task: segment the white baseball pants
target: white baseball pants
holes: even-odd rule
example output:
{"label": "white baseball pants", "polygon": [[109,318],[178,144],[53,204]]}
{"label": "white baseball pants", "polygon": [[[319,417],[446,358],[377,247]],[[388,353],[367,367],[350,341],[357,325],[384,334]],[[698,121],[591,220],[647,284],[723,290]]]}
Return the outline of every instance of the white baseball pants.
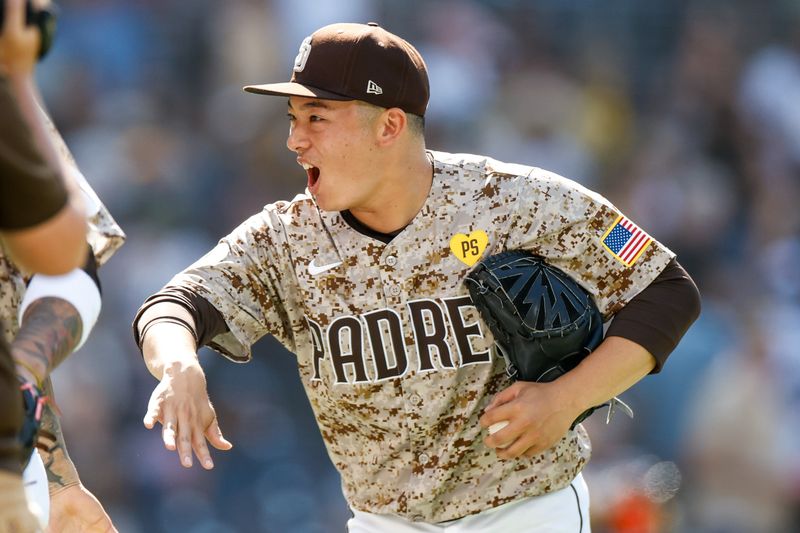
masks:
{"label": "white baseball pants", "polygon": [[570,485],[558,491],[540,496],[527,498],[502,505],[477,514],[446,522],[432,524],[421,522],[413,522],[403,518],[391,515],[381,515],[352,510],[354,516],[347,523],[349,533],[547,533],[591,533],[589,518],[589,498],[588,487],[580,473]]}

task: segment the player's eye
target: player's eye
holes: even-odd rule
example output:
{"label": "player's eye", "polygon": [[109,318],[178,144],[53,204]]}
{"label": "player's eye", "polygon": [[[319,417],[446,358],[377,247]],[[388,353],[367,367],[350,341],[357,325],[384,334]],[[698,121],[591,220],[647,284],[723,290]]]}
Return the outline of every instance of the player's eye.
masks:
{"label": "player's eye", "polygon": [[309,119],[311,123],[312,122],[318,122],[323,120],[323,118],[317,115],[311,115]]}
{"label": "player's eye", "polygon": [[291,113],[287,113],[287,116],[290,122],[292,122],[296,121],[296,117],[292,114]]}

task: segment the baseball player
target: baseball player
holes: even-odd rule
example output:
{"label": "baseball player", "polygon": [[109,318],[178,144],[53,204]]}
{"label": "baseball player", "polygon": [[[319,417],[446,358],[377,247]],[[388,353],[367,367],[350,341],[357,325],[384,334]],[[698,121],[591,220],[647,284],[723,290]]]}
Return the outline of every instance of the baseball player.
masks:
{"label": "baseball player", "polygon": [[101,306],[100,282],[97,271],[124,242],[125,235],[79,171],[69,151],[56,130],[45,116],[52,137],[75,182],[79,185],[87,211],[89,252],[82,268],[75,269],[63,275],[53,276],[37,274],[29,278],[19,271],[12,261],[4,261],[0,249],[0,276],[12,282],[12,290],[0,292],[0,314],[6,327],[1,334],[11,342],[11,351],[20,379],[41,391],[41,424],[37,446],[23,474],[28,499],[37,505],[43,525],[49,525],[48,531],[75,531],[105,533],[117,531],[99,501],[82,485],[75,467],[69,457],[54,406],[54,395],[49,373],[68,356],[84,344],[98,318]]}
{"label": "baseball player", "polygon": [[41,425],[37,446],[23,474],[28,500],[34,503],[43,525],[50,523],[50,531],[74,530],[103,533],[115,531],[109,518],[98,501],[81,483],[76,470],[67,452],[58,418],[54,410],[54,397],[49,374],[62,361],[85,342],[98,318],[101,306],[100,283],[96,270],[124,243],[125,235],[78,170],[60,136],[51,124],[51,134],[75,181],[82,191],[87,212],[89,253],[83,266],[61,275],[54,276],[42,274],[26,275],[0,250],[0,278],[9,281],[0,293],[0,316],[3,326],[0,337],[9,343],[17,374],[26,385],[34,385],[41,393]]}
{"label": "baseball player", "polygon": [[[86,225],[82,210],[65,182],[48,137],[44,131],[33,96],[35,89],[33,72],[41,42],[38,30],[24,25],[24,0],[5,0],[2,5],[4,14],[0,37],[0,169],[0,249],[12,253],[16,261],[29,272],[61,274],[73,269],[83,261],[86,248]],[[15,370],[5,335],[0,335],[0,532],[26,533],[40,530],[40,524],[27,503],[21,473],[21,447],[18,440],[23,421],[23,405]],[[17,289],[16,280],[0,272],[0,300],[5,299]],[[9,259],[0,255],[0,271],[9,264]],[[5,332],[6,328],[0,316],[0,331]]]}
{"label": "baseball player", "polygon": [[[44,401],[45,397],[52,399],[52,389],[48,375],[53,368],[84,342],[97,318],[100,308],[100,290],[96,270],[124,242],[124,235],[82,176],[58,132],[38,105],[36,91],[24,65],[31,67],[36,58],[30,53],[26,63],[18,63],[21,51],[9,55],[8,49],[28,49],[19,44],[20,36],[13,40],[5,35],[0,52],[8,77],[2,79],[3,96],[13,92],[14,102],[0,107],[4,117],[19,118],[16,122],[2,120],[13,135],[8,144],[1,144],[3,189],[0,227],[33,225],[30,247],[15,247],[17,240],[6,240],[0,248],[0,343],[8,344],[13,363],[7,368],[14,399],[21,419],[20,381],[35,414],[41,411],[40,445],[44,461],[37,451],[25,450],[27,466],[23,474],[27,499],[43,528],[52,514],[51,531],[114,532],[110,520],[96,498],[82,486],[64,445],[59,423],[51,404]],[[77,252],[84,267],[76,268],[70,257],[60,255],[72,239],[62,230],[53,235],[46,225],[62,226],[70,220],[75,206],[79,206],[80,217]],[[35,422],[26,419],[22,435],[27,446],[34,447]],[[21,23],[22,2],[7,2],[6,16]],[[64,184],[60,180],[46,179],[48,174],[61,175],[82,201],[71,203]],[[46,157],[32,157],[39,152],[29,147],[31,139]],[[19,531],[34,531],[38,527],[18,524]],[[22,252],[32,247],[37,251],[31,258]],[[34,131],[28,137],[23,122]],[[13,63],[5,62],[12,56],[18,58]],[[35,50],[35,41],[31,41],[29,48]],[[0,519],[0,532],[6,522]],[[12,258],[8,253],[9,249],[16,252]],[[36,261],[45,261],[41,269]],[[52,215],[63,211],[68,215]]]}
{"label": "baseball player", "polygon": [[[205,469],[214,467],[206,442],[223,451],[232,447],[221,432],[195,351],[206,344],[236,362],[249,361],[251,344],[270,333],[296,355],[299,372],[330,457],[341,474],[343,490],[354,515],[348,523],[349,532],[589,531],[587,488],[580,473],[590,456],[590,443],[583,426],[569,427],[583,410],[610,400],[648,374],[658,370],[700,310],[697,290],[670,250],[644,232],[600,195],[542,169],[496,161],[487,157],[426,150],[422,124],[430,92],[425,64],[412,45],[375,24],[330,24],[302,41],[290,82],[244,87],[247,92],[284,96],[288,101],[289,133],[287,144],[306,174],[306,194],[268,205],[221,240],[217,246],[145,301],[134,321],[134,334],[150,371],[158,380],[143,420],[147,428],[161,422],[163,443],[188,467],[194,454]],[[613,318],[603,342],[577,367],[551,383],[511,382],[486,326],[475,311],[463,280],[480,258],[514,248],[531,251],[573,277],[591,294],[606,320]],[[501,421],[508,425],[491,435],[486,429]]]}

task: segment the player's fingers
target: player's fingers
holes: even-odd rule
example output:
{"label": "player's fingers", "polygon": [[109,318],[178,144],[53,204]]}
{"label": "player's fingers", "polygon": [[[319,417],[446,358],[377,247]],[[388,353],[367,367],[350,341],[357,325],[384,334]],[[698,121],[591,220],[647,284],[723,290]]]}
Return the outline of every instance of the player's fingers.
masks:
{"label": "player's fingers", "polygon": [[491,425],[488,429],[489,435],[484,438],[484,444],[488,447],[496,449],[500,449],[510,446],[514,441],[516,439],[518,430],[507,422],[509,421],[502,421]]}
{"label": "player's fingers", "polygon": [[540,453],[544,450],[540,450],[538,447],[534,446],[530,448],[524,453],[524,456],[528,458],[532,458]]}
{"label": "player's fingers", "polygon": [[507,446],[501,448],[497,448],[496,452],[499,458],[507,459],[518,458],[531,449],[538,449],[535,442],[534,437],[528,434],[523,434],[517,438]]}
{"label": "player's fingers", "polygon": [[518,439],[506,447],[495,450],[500,458],[507,459],[512,459],[520,457],[523,453],[529,449],[529,447],[527,444],[521,443],[522,439]]}
{"label": "player's fingers", "polygon": [[191,467],[193,463],[192,454],[192,445],[193,425],[190,416],[186,413],[179,413],[178,417],[176,439],[176,447],[182,466],[187,468]]}
{"label": "player's fingers", "polygon": [[234,445],[224,437],[218,425],[217,419],[215,418],[206,430],[205,435],[212,446],[219,450],[230,450]]}
{"label": "player's fingers", "polygon": [[192,439],[192,447],[197,458],[203,468],[209,470],[213,468],[213,462],[208,448],[206,444],[205,435],[196,430]]}
{"label": "player's fingers", "polygon": [[520,388],[520,382],[515,382],[514,384],[499,392],[493,397],[489,405],[486,407],[485,412],[494,409],[499,406],[514,400],[518,396]]}
{"label": "player's fingers", "polygon": [[161,411],[160,403],[152,399],[151,399],[146,412],[144,416],[143,421],[144,426],[148,429],[153,429],[157,421],[160,421]]}
{"label": "player's fingers", "polygon": [[164,417],[162,428],[162,439],[166,448],[169,450],[176,450],[177,431],[178,431],[176,419],[171,416]]}
{"label": "player's fingers", "polygon": [[509,439],[500,441],[497,437],[492,436],[484,439],[486,446],[494,450],[499,458],[506,459],[516,457],[516,455],[510,455],[509,451],[520,439],[511,436]]}
{"label": "player's fingers", "polygon": [[498,395],[495,395],[490,402],[486,407],[484,411],[488,411],[500,404],[500,402],[497,396]]}
{"label": "player's fingers", "polygon": [[513,404],[503,403],[490,410],[485,411],[479,420],[480,424],[483,428],[488,428],[498,422],[510,420],[513,416],[515,412]]}

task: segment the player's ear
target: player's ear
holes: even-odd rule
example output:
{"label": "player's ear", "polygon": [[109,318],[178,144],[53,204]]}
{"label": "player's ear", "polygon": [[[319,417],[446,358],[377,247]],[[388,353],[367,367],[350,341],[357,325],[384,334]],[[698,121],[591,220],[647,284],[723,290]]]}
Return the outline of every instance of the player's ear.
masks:
{"label": "player's ear", "polygon": [[408,128],[408,120],[405,112],[398,108],[388,108],[381,114],[380,121],[380,126],[378,134],[378,140],[379,144],[391,144]]}

